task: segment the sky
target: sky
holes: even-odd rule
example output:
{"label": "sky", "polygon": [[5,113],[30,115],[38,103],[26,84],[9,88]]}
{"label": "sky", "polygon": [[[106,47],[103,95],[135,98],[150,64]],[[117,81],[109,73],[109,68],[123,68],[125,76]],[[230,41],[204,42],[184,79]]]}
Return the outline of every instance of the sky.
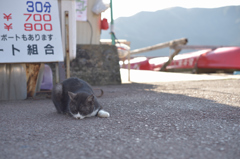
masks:
{"label": "sky", "polygon": [[[226,6],[236,5],[240,5],[240,0],[145,0],[147,1],[141,0],[112,0],[113,8],[113,18],[116,19],[120,17],[128,17],[134,15],[139,12],[144,11],[151,11],[153,12],[159,10],[173,7],[194,8],[216,8]],[[107,9],[106,11],[102,13],[102,18],[107,18],[109,23],[111,18],[110,15],[110,9]],[[108,2],[111,0],[104,0],[104,2]]]}

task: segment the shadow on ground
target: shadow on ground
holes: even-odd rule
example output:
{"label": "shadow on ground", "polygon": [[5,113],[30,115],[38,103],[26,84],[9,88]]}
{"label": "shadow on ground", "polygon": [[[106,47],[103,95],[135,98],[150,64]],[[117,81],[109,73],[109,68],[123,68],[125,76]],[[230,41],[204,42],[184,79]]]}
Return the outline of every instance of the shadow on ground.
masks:
{"label": "shadow on ground", "polygon": [[[235,84],[236,80],[229,80],[225,81],[218,81],[166,83],[148,85],[146,84],[128,84],[116,86],[105,86],[99,87],[104,90],[104,94],[99,100],[105,109],[110,112],[111,117],[106,119],[95,117],[81,120],[77,120],[67,116],[57,114],[51,100],[42,97],[37,100],[31,99],[20,101],[0,101],[0,148],[1,158],[15,159],[20,158],[83,158],[122,158],[142,158],[146,159],[151,158],[202,158],[206,159],[211,158],[225,159],[237,158],[240,154],[240,111],[239,91],[235,88],[240,84]],[[228,88],[220,88],[215,86],[229,84]]]}

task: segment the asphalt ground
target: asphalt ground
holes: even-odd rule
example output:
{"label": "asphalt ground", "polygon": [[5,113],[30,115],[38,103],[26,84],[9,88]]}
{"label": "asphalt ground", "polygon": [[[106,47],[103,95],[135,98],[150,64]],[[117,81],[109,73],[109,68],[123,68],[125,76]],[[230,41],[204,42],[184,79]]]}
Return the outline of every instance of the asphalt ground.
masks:
{"label": "asphalt ground", "polygon": [[111,114],[110,118],[102,118],[94,117],[81,120],[77,120],[69,116],[57,114],[53,104],[49,98],[45,95],[40,95],[26,100],[14,101],[0,101],[0,159],[83,159],[87,158],[92,159],[188,159],[240,159],[240,79],[226,79],[224,80],[186,81],[141,84],[137,83],[96,87],[104,90],[104,94],[99,100],[105,110]]}

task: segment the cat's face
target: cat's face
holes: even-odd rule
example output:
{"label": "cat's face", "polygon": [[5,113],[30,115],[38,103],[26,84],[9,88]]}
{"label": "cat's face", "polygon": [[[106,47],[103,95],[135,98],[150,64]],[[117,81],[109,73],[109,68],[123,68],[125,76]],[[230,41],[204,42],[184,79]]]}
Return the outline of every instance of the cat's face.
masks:
{"label": "cat's face", "polygon": [[93,95],[89,95],[85,93],[76,93],[68,92],[69,98],[70,96],[69,110],[71,115],[77,119],[82,119],[86,117],[95,116],[97,114],[97,110],[94,111],[94,97]]}

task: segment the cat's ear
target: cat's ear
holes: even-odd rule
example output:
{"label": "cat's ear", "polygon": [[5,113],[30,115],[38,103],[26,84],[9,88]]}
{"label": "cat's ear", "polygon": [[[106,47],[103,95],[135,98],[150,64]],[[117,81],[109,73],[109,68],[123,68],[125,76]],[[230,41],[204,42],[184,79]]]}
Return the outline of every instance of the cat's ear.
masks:
{"label": "cat's ear", "polygon": [[68,94],[71,100],[75,100],[74,99],[77,94],[70,92],[68,92]]}
{"label": "cat's ear", "polygon": [[87,102],[92,104],[94,102],[94,98],[93,94],[89,96],[88,95],[86,102],[87,100]]}

